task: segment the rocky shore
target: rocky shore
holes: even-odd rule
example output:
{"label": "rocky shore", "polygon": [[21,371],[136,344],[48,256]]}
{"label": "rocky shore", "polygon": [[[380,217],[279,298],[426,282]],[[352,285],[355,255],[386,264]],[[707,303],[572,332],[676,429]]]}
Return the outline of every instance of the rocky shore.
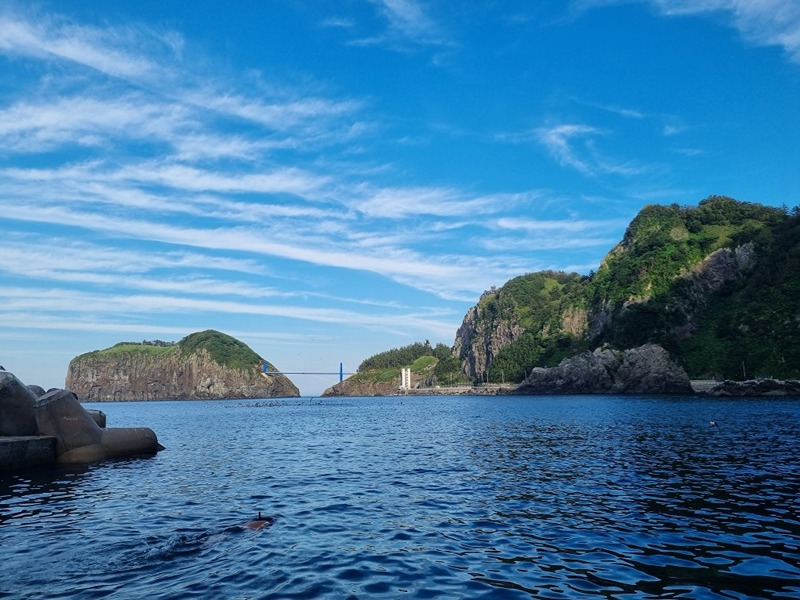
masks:
{"label": "rocky shore", "polygon": [[796,380],[787,380],[783,381],[765,378],[753,380],[743,381],[724,381],[713,387],[706,392],[709,395],[719,397],[741,397],[764,396],[793,396],[800,397],[800,381]]}
{"label": "rocky shore", "polygon": [[391,381],[371,381],[353,377],[325,391],[324,396],[397,396],[420,395],[563,395],[628,394],[708,395],[717,397],[800,396],[800,382],[763,379],[741,382],[690,381],[686,372],[663,347],[655,344],[646,345],[622,351],[603,347],[562,360],[558,366],[548,368],[536,367],[521,384],[495,384],[451,386],[433,386],[428,383],[429,378],[412,375],[411,389],[399,389],[399,377]]}
{"label": "rocky shore", "polygon": [[534,368],[529,376],[519,385],[514,393],[532,395],[585,394],[694,394],[689,378],[684,369],[678,365],[663,347],[653,344],[648,344],[640,347],[621,351],[601,348],[562,360],[558,366],[550,368]]}

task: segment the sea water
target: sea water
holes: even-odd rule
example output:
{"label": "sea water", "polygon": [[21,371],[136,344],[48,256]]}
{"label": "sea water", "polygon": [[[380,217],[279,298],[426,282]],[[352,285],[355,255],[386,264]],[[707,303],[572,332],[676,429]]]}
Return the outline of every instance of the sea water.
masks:
{"label": "sea water", "polygon": [[[109,426],[149,426],[166,448],[158,456],[0,474],[0,598],[38,598],[800,598],[800,399],[731,399],[644,397],[454,397],[438,396],[91,404],[107,413]],[[275,522],[259,531],[241,527],[260,512]]]}

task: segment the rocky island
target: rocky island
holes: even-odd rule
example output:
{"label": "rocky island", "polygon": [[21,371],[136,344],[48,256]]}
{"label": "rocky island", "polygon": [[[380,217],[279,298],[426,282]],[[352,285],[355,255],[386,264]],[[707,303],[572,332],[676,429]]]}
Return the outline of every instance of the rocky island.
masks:
{"label": "rocky island", "polygon": [[158,342],[123,342],[106,349],[87,353],[75,358],[69,363],[65,387],[75,392],[82,401],[128,401],[262,398],[299,396],[299,390],[289,378],[280,374],[265,374],[263,366],[269,372],[279,371],[242,342],[226,334],[212,330],[190,334],[176,343]]}

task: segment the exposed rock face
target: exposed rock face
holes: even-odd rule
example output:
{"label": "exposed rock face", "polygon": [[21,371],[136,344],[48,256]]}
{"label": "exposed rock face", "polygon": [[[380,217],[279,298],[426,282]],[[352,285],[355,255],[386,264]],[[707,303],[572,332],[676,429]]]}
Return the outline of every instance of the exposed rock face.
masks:
{"label": "exposed rock face", "polygon": [[562,317],[562,330],[566,333],[576,338],[582,337],[588,331],[588,312],[585,308],[569,306],[565,310]]}
{"label": "exposed rock face", "polygon": [[761,379],[740,382],[734,381],[725,381],[710,389],[707,394],[712,396],[727,397],[768,396],[796,396],[800,397],[800,381],[794,380],[778,381],[771,379]]}
{"label": "exposed rock face", "polygon": [[534,368],[531,374],[517,389],[516,393],[536,395],[551,394],[691,394],[692,390],[688,376],[661,346],[650,344],[623,351],[599,349],[562,360],[558,366],[550,368]]}
{"label": "exposed rock face", "polygon": [[[713,252],[689,271],[679,277],[685,284],[680,292],[675,292],[668,309],[681,316],[679,325],[669,332],[681,338],[689,336],[696,330],[699,317],[705,308],[709,295],[718,290],[727,282],[745,276],[755,266],[756,254],[754,243],[747,243],[735,248],[722,248]],[[455,336],[453,353],[462,360],[462,373],[474,380],[480,380],[500,350],[523,334],[525,330],[519,323],[519,317],[511,311],[495,315],[488,319],[483,317],[480,303],[468,310]],[[576,339],[603,340],[604,334],[612,330],[617,319],[630,308],[648,302],[649,294],[630,299],[623,306],[615,308],[609,301],[600,302],[589,309],[573,305],[565,306],[561,315],[561,332]],[[610,252],[605,261],[626,251],[621,244]]]}
{"label": "exposed rock face", "polygon": [[712,253],[701,262],[693,271],[691,275],[695,287],[702,293],[706,293],[718,290],[725,282],[743,275],[755,265],[756,254],[754,243],[747,243],[733,249],[729,248],[722,248]]}
{"label": "exposed rock face", "polygon": [[611,393],[638,394],[692,394],[693,390],[688,376],[684,369],[676,363],[665,349],[655,344],[648,344],[640,347],[624,350],[622,363],[614,376],[615,382]]}
{"label": "exposed rock face", "polygon": [[725,283],[743,276],[755,266],[756,256],[754,244],[748,243],[734,248],[721,248],[710,254],[682,278],[688,283],[688,292],[682,297],[676,297],[675,301],[686,316],[686,322],[676,333],[681,337],[686,337],[696,330],[699,316],[706,305],[708,296],[722,287]]}
{"label": "exposed rock face", "polygon": [[494,357],[501,348],[523,334],[524,330],[510,314],[507,318],[499,318],[491,321],[491,325],[486,326],[490,321],[480,318],[480,306],[474,306],[469,309],[456,333],[453,349],[453,354],[462,360],[462,372],[469,377],[476,380],[481,379]]}
{"label": "exposed rock face", "polygon": [[[707,256],[690,270],[677,277],[675,281],[683,281],[685,285],[674,293],[669,304],[670,313],[681,314],[683,322],[669,332],[683,338],[688,337],[697,329],[698,319],[706,307],[709,296],[728,282],[743,277],[755,266],[756,258],[754,243],[747,243],[735,248],[720,248]],[[650,298],[649,294],[645,294],[640,297],[630,298],[619,311],[615,311],[613,306],[607,303],[597,306],[589,315],[589,338],[594,340],[613,327],[616,319],[624,314],[629,308],[647,303]],[[609,256],[625,251],[618,247],[609,254]]]}
{"label": "exposed rock face", "polygon": [[[170,351],[157,353],[145,352],[120,353],[108,352],[91,353],[75,358],[69,365],[65,387],[75,392],[84,401],[106,401],[182,399],[204,399],[294,397],[299,396],[299,389],[284,375],[263,375],[257,359],[247,368],[236,368],[220,364],[206,348],[195,348],[189,355],[181,351],[181,342]],[[229,340],[248,348],[233,338],[224,337]]]}

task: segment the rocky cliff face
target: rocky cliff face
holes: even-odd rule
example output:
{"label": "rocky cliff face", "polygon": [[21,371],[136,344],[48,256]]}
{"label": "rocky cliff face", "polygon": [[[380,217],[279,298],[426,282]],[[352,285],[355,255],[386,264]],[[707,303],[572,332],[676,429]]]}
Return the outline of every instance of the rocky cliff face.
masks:
{"label": "rocky cliff face", "polygon": [[245,368],[225,365],[214,359],[207,348],[200,347],[187,354],[178,346],[163,352],[90,353],[73,359],[69,365],[65,383],[66,388],[76,393],[82,401],[115,401],[138,400],[255,398],[299,396],[299,389],[284,375],[262,375],[258,361]]}
{"label": "rocky cliff face", "polygon": [[[671,325],[659,333],[683,339],[689,336],[697,329],[698,323],[707,305],[710,295],[719,290],[727,283],[745,277],[754,268],[756,261],[756,251],[753,243],[747,243],[733,248],[721,248],[713,252],[686,271],[676,274],[671,295],[661,310],[666,314]],[[645,310],[652,299],[647,293],[639,297],[633,297],[617,307],[608,302],[603,302],[595,306],[588,315],[588,339],[596,340],[602,343],[613,339],[613,329],[641,309]]]}
{"label": "rocky cliff face", "polygon": [[669,355],[661,346],[651,344],[623,351],[616,351],[608,349],[597,349],[593,352],[586,352],[563,360],[558,366],[550,368],[535,367],[531,374],[517,389],[517,393],[534,395],[555,394],[692,394],[692,389],[687,374]]}
{"label": "rocky cliff face", "polygon": [[525,329],[519,324],[515,316],[511,314],[489,320],[482,318],[480,306],[475,306],[470,308],[456,334],[453,349],[453,354],[462,360],[462,372],[473,380],[480,380],[498,351],[524,333]]}
{"label": "rocky cliff face", "polygon": [[676,297],[674,303],[685,315],[685,322],[673,332],[680,337],[686,337],[696,330],[699,318],[706,305],[708,296],[719,289],[728,282],[746,276],[747,272],[754,268],[756,260],[755,244],[747,243],[735,248],[722,248],[712,253],[690,271],[681,277],[687,284],[685,294]]}

